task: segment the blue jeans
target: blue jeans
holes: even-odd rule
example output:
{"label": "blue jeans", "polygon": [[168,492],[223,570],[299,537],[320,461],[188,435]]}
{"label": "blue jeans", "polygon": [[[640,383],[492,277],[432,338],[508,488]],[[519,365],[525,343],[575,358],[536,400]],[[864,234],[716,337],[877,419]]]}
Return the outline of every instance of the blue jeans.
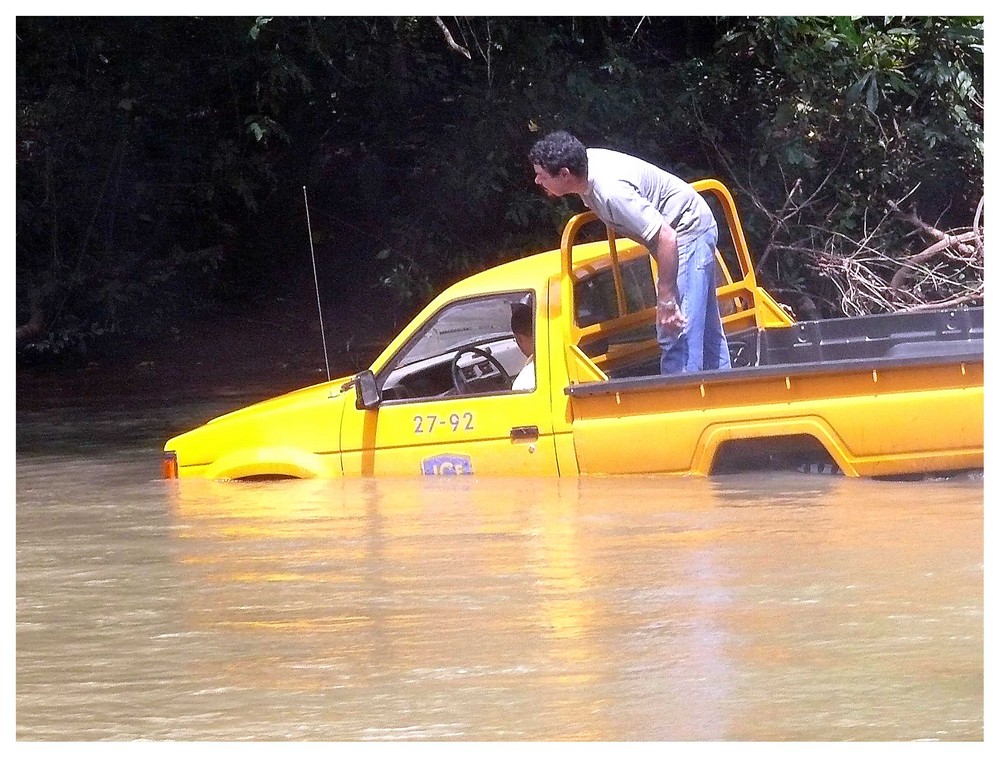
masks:
{"label": "blue jeans", "polygon": [[657,340],[661,348],[660,372],[664,375],[721,368],[730,368],[731,364],[728,346],[722,325],[716,292],[716,271],[715,248],[718,236],[717,228],[713,227],[696,238],[678,243],[678,271],[677,282],[678,300],[687,323],[680,334],[670,333],[662,327],[657,318]]}

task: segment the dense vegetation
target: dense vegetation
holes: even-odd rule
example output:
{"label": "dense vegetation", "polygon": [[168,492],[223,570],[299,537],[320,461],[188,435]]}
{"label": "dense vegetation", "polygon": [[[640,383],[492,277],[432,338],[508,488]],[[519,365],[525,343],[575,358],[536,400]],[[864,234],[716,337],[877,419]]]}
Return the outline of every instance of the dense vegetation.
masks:
{"label": "dense vegetation", "polygon": [[241,302],[311,273],[303,187],[307,187],[313,237],[325,298],[335,302],[389,301],[403,315],[422,305],[435,289],[473,269],[555,243],[562,221],[580,205],[540,197],[525,156],[535,137],[556,127],[572,130],[586,143],[631,151],[689,179],[715,175],[735,189],[764,282],[803,316],[825,316],[945,303],[982,302],[983,19],[966,17],[378,18],[82,18],[17,18],[17,308],[19,357],[63,355],[98,349],[110,339],[167,336],[175,318],[210,303]]}

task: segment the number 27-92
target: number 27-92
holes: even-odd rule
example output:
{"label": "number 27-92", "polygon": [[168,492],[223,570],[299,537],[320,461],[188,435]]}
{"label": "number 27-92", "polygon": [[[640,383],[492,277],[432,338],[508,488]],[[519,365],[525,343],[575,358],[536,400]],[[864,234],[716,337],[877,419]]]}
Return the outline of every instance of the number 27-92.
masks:
{"label": "number 27-92", "polygon": [[414,434],[432,433],[436,428],[449,429],[453,432],[464,431],[470,431],[474,429],[474,418],[472,412],[466,412],[462,414],[454,413],[447,417],[442,417],[432,414],[414,416]]}

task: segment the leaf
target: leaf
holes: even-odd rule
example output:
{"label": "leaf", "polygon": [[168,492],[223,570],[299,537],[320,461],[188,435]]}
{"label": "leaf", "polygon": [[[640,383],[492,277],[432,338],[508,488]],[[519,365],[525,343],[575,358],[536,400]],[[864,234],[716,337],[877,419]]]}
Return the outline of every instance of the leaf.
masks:
{"label": "leaf", "polygon": [[916,97],[919,91],[908,81],[902,76],[895,72],[889,72],[886,77],[886,84],[893,90],[899,91],[912,97]]}
{"label": "leaf", "polygon": [[253,26],[248,33],[249,39],[256,41],[258,38],[262,27],[269,23],[273,19],[270,17],[257,17]]}
{"label": "leaf", "polygon": [[800,165],[803,163],[804,155],[802,151],[795,145],[790,145],[785,148],[785,158],[788,163],[792,165]]}
{"label": "leaf", "polygon": [[842,16],[837,16],[834,20],[837,31],[851,44],[854,49],[858,49],[862,43],[862,39],[855,26],[853,21],[850,17]]}
{"label": "leaf", "polygon": [[868,89],[867,90],[866,105],[871,114],[876,112],[879,100],[879,92],[876,78],[872,76]]}
{"label": "leaf", "polygon": [[846,104],[849,107],[859,101],[865,86],[872,76],[872,72],[870,70],[850,86],[845,96]]}
{"label": "leaf", "polygon": [[796,113],[796,107],[794,102],[784,101],[778,107],[773,120],[773,124],[776,129],[782,129],[794,121]]}

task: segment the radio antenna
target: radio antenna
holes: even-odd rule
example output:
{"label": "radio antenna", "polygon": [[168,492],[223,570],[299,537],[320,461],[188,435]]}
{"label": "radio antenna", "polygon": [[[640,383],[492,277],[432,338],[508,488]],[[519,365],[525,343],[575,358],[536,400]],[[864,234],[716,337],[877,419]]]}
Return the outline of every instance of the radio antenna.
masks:
{"label": "radio antenna", "polygon": [[307,227],[309,235],[309,241],[316,295],[324,357],[327,379],[328,383],[331,379],[330,370],[321,304],[313,239],[306,186],[303,184],[303,193],[305,205]]}

